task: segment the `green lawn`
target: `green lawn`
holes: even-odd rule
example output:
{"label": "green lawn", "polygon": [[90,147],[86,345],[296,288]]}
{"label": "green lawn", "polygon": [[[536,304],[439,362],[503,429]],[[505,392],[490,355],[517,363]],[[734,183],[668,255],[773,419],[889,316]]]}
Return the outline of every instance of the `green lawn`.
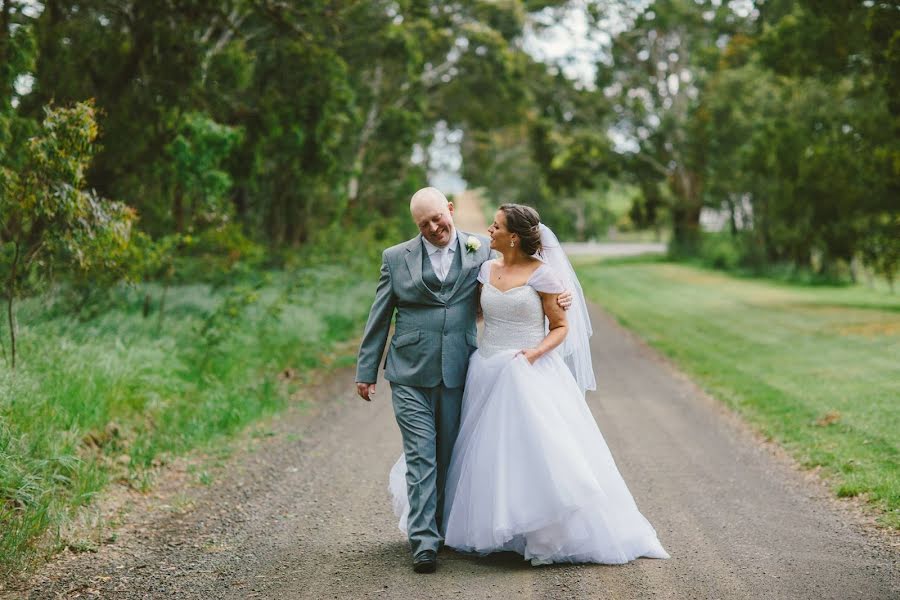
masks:
{"label": "green lawn", "polygon": [[863,287],[810,287],[731,277],[720,273],[676,264],[643,260],[583,263],[577,266],[587,296],[676,362],[711,394],[733,407],[764,434],[782,445],[806,467],[821,466],[838,496],[864,496],[880,513],[880,523],[900,529],[900,296]]}
{"label": "green lawn", "polygon": [[[377,265],[343,265],[268,272],[221,288],[198,284],[177,286],[167,291],[166,314],[160,330],[156,312],[141,315],[145,293],[158,301],[161,291],[156,284],[118,290],[112,302],[86,321],[56,309],[48,296],[24,301],[19,306],[19,364],[15,374],[0,362],[0,580],[65,545],[82,547],[81,541],[61,539],[57,530],[111,481],[124,481],[142,490],[151,486],[153,466],[174,455],[224,439],[255,420],[284,406],[317,368],[352,363],[356,348],[354,341],[365,323],[377,276]],[[9,331],[0,324],[0,335]]]}

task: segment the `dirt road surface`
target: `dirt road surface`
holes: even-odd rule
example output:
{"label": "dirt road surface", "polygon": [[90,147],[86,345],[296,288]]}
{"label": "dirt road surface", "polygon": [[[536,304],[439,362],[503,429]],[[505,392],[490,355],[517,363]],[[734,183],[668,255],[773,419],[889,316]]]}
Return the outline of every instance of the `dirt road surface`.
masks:
{"label": "dirt road surface", "polygon": [[747,427],[599,309],[593,309],[593,350],[599,390],[586,399],[642,512],[652,522],[671,560],[640,559],[623,566],[581,565],[532,567],[512,553],[478,559],[442,550],[437,574],[419,575],[412,573],[406,541],[396,526],[386,490],[388,470],[400,452],[400,435],[392,414],[388,386],[382,381],[371,404],[354,397],[353,371],[340,371],[310,391],[302,405],[290,408],[265,426],[266,436],[248,436],[249,449],[240,450],[214,473],[211,486],[174,469],[154,494],[136,500],[113,542],[102,545],[96,553],[66,554],[39,571],[24,590],[4,597],[237,599],[366,598],[417,599],[431,598],[752,599],[900,599],[896,537],[872,530],[847,506],[831,499],[822,485],[792,466],[778,449],[762,442]]}

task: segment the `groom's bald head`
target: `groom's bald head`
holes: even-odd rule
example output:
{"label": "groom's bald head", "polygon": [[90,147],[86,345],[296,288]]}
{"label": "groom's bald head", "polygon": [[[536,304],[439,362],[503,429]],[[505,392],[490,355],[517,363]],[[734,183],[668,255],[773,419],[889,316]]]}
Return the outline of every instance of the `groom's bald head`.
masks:
{"label": "groom's bald head", "polygon": [[417,215],[421,215],[421,213],[430,209],[442,210],[447,208],[449,202],[445,195],[436,188],[432,187],[426,187],[419,190],[412,196],[410,204],[410,210],[414,220],[418,222]]}
{"label": "groom's bald head", "polygon": [[452,203],[447,200],[446,196],[434,187],[426,187],[417,191],[411,198],[410,207],[411,216],[422,234],[428,241],[437,246],[445,246],[450,240],[454,226],[452,216],[454,208]]}

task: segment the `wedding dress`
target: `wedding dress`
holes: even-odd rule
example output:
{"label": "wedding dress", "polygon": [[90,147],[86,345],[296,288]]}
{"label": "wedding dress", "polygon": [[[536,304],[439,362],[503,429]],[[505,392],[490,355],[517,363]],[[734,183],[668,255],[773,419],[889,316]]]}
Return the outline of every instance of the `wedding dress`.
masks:
{"label": "wedding dress", "polygon": [[[668,558],[652,526],[639,511],[586,404],[583,390],[557,348],[531,363],[518,351],[538,346],[547,331],[539,292],[559,293],[566,287],[547,264],[541,264],[525,285],[502,291],[490,284],[491,260],[483,264],[478,279],[483,285],[481,300],[485,325],[479,348],[470,358],[462,406],[460,429],[451,460],[445,492],[444,544],[459,550],[483,554],[499,551],[516,551],[535,564],[566,562],[626,563],[638,557]],[[391,471],[389,487],[401,530],[406,530],[407,497],[405,464],[402,455]]]}

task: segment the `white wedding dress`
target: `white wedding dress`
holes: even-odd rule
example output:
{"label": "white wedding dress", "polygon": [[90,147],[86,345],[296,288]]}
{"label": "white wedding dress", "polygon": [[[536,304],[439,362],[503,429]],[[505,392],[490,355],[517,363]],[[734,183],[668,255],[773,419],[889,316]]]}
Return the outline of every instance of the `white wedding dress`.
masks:
{"label": "white wedding dress", "polygon": [[[586,404],[582,390],[556,349],[531,364],[517,351],[538,346],[546,334],[545,317],[538,292],[560,293],[565,288],[548,265],[541,265],[525,285],[502,292],[490,283],[491,260],[483,265],[478,278],[483,285],[481,298],[485,327],[479,350],[471,356],[462,405],[460,430],[452,456],[445,493],[445,544],[458,550],[483,554],[499,551],[516,551],[535,564],[566,562],[626,563],[638,557],[668,558],[652,526],[639,511]],[[406,466],[402,455],[391,471],[389,486],[401,530],[406,531],[407,502]]]}

